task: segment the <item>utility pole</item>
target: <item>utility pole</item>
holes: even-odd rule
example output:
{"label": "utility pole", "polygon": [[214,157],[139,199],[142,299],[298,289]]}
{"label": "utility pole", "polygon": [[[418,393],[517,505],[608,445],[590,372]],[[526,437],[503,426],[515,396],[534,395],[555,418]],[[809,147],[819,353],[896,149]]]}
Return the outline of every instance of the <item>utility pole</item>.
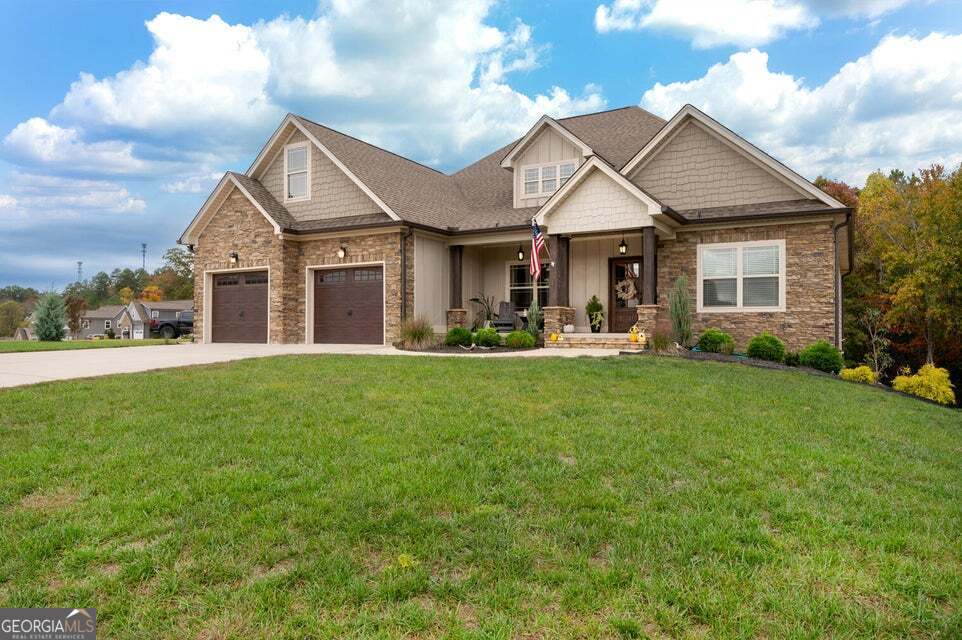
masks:
{"label": "utility pole", "polygon": [[83,278],[83,273],[82,268],[83,262],[81,261],[77,261],[77,281],[78,283],[82,282]]}
{"label": "utility pole", "polygon": [[146,270],[146,261],[147,249],[147,245],[146,243],[142,243],[142,250],[141,248],[142,256],[142,266],[143,270]]}

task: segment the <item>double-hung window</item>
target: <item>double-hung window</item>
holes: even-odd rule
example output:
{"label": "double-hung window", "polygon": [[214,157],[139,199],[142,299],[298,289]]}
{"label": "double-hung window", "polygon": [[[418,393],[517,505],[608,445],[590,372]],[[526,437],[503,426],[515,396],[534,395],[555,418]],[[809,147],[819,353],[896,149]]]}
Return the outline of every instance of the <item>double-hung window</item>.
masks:
{"label": "double-hung window", "polygon": [[290,144],[285,147],[285,179],[286,201],[308,200],[310,196],[310,149],[307,142]]}
{"label": "double-hung window", "polygon": [[523,179],[523,192],[525,197],[536,197],[549,196],[566,183],[568,179],[572,176],[577,168],[577,163],[573,161],[522,167]]}
{"label": "double-hung window", "polygon": [[539,304],[542,308],[547,305],[547,300],[550,275],[550,264],[542,263],[542,272],[535,287],[530,272],[530,266],[528,262],[517,262],[508,264],[508,297],[513,311],[519,311],[527,309],[531,303],[535,292],[537,292]]}
{"label": "double-hung window", "polygon": [[756,312],[785,310],[785,240],[771,240],[734,243],[706,244],[698,246],[697,255],[698,286],[697,307],[699,312],[728,311]]}

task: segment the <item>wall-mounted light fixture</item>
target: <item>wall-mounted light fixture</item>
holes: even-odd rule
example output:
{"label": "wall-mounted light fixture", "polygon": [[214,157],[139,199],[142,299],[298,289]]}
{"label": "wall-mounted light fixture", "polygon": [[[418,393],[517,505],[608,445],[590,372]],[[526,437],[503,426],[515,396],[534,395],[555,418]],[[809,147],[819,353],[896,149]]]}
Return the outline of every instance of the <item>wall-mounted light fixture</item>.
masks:
{"label": "wall-mounted light fixture", "polygon": [[344,246],[340,246],[337,250],[336,254],[339,259],[343,259],[346,257],[347,253],[347,248]]}
{"label": "wall-mounted light fixture", "polygon": [[524,260],[524,253],[523,246],[519,245],[517,252],[517,258],[520,262]]}
{"label": "wall-mounted light fixture", "polygon": [[628,248],[624,238],[623,237],[618,246],[618,250],[619,254],[623,256],[627,254],[627,248]]}
{"label": "wall-mounted light fixture", "polygon": [[229,260],[232,265],[236,265],[238,263],[239,259],[238,253],[235,251],[229,253]]}
{"label": "wall-mounted light fixture", "polygon": [[195,252],[195,248],[193,244],[188,244],[187,246],[188,252],[192,254]]}

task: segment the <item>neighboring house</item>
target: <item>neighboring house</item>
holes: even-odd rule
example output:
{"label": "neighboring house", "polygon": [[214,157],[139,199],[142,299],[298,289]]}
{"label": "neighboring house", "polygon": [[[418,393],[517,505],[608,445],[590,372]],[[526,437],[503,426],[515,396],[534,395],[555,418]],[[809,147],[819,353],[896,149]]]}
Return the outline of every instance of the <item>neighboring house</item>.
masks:
{"label": "neighboring house", "polygon": [[105,305],[97,309],[85,311],[81,318],[80,329],[78,339],[88,339],[94,336],[105,336],[108,330],[112,330],[116,337],[131,337],[133,323],[125,305]]}
{"label": "neighboring house", "polygon": [[193,309],[194,300],[167,300],[165,301],[139,301],[131,302],[128,306],[128,311],[133,321],[132,335],[134,339],[150,338],[151,330],[156,330],[166,324],[176,325],[180,318],[181,312]]}
{"label": "neighboring house", "polygon": [[[635,106],[562,119],[542,117],[523,137],[453,174],[446,174],[295,115],[287,115],[245,174],[230,172],[224,176],[179,240],[195,252],[195,334],[205,342],[308,342],[377,343],[397,341],[402,318],[426,317],[438,331],[472,320],[468,300],[481,292],[514,311],[526,308],[535,295],[544,307],[546,332],[572,323],[579,333],[590,330],[584,303],[594,294],[605,304],[605,341],[619,341],[633,324],[649,334],[667,322],[667,296],[678,276],[687,275],[695,332],[713,325],[732,333],[741,348],[755,333],[770,329],[795,350],[820,338],[840,343],[842,278],[851,265],[851,211],[804,178],[692,106],[685,106],[667,122]],[[543,278],[534,285],[528,272],[532,218],[547,235],[550,257],[543,254]]]}
{"label": "neighboring house", "polygon": [[14,340],[31,340],[35,338],[33,331],[31,327],[20,327],[15,330],[14,335]]}

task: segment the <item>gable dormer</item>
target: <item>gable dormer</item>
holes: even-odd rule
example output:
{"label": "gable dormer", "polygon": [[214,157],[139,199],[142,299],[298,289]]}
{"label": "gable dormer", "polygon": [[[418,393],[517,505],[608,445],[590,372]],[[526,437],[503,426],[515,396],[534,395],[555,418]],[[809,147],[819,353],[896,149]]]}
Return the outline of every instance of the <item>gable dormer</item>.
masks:
{"label": "gable dormer", "polygon": [[568,130],[548,116],[543,116],[511,150],[502,161],[500,166],[513,172],[513,208],[540,207],[562,186],[566,183],[586,159],[593,155],[592,149]]}

